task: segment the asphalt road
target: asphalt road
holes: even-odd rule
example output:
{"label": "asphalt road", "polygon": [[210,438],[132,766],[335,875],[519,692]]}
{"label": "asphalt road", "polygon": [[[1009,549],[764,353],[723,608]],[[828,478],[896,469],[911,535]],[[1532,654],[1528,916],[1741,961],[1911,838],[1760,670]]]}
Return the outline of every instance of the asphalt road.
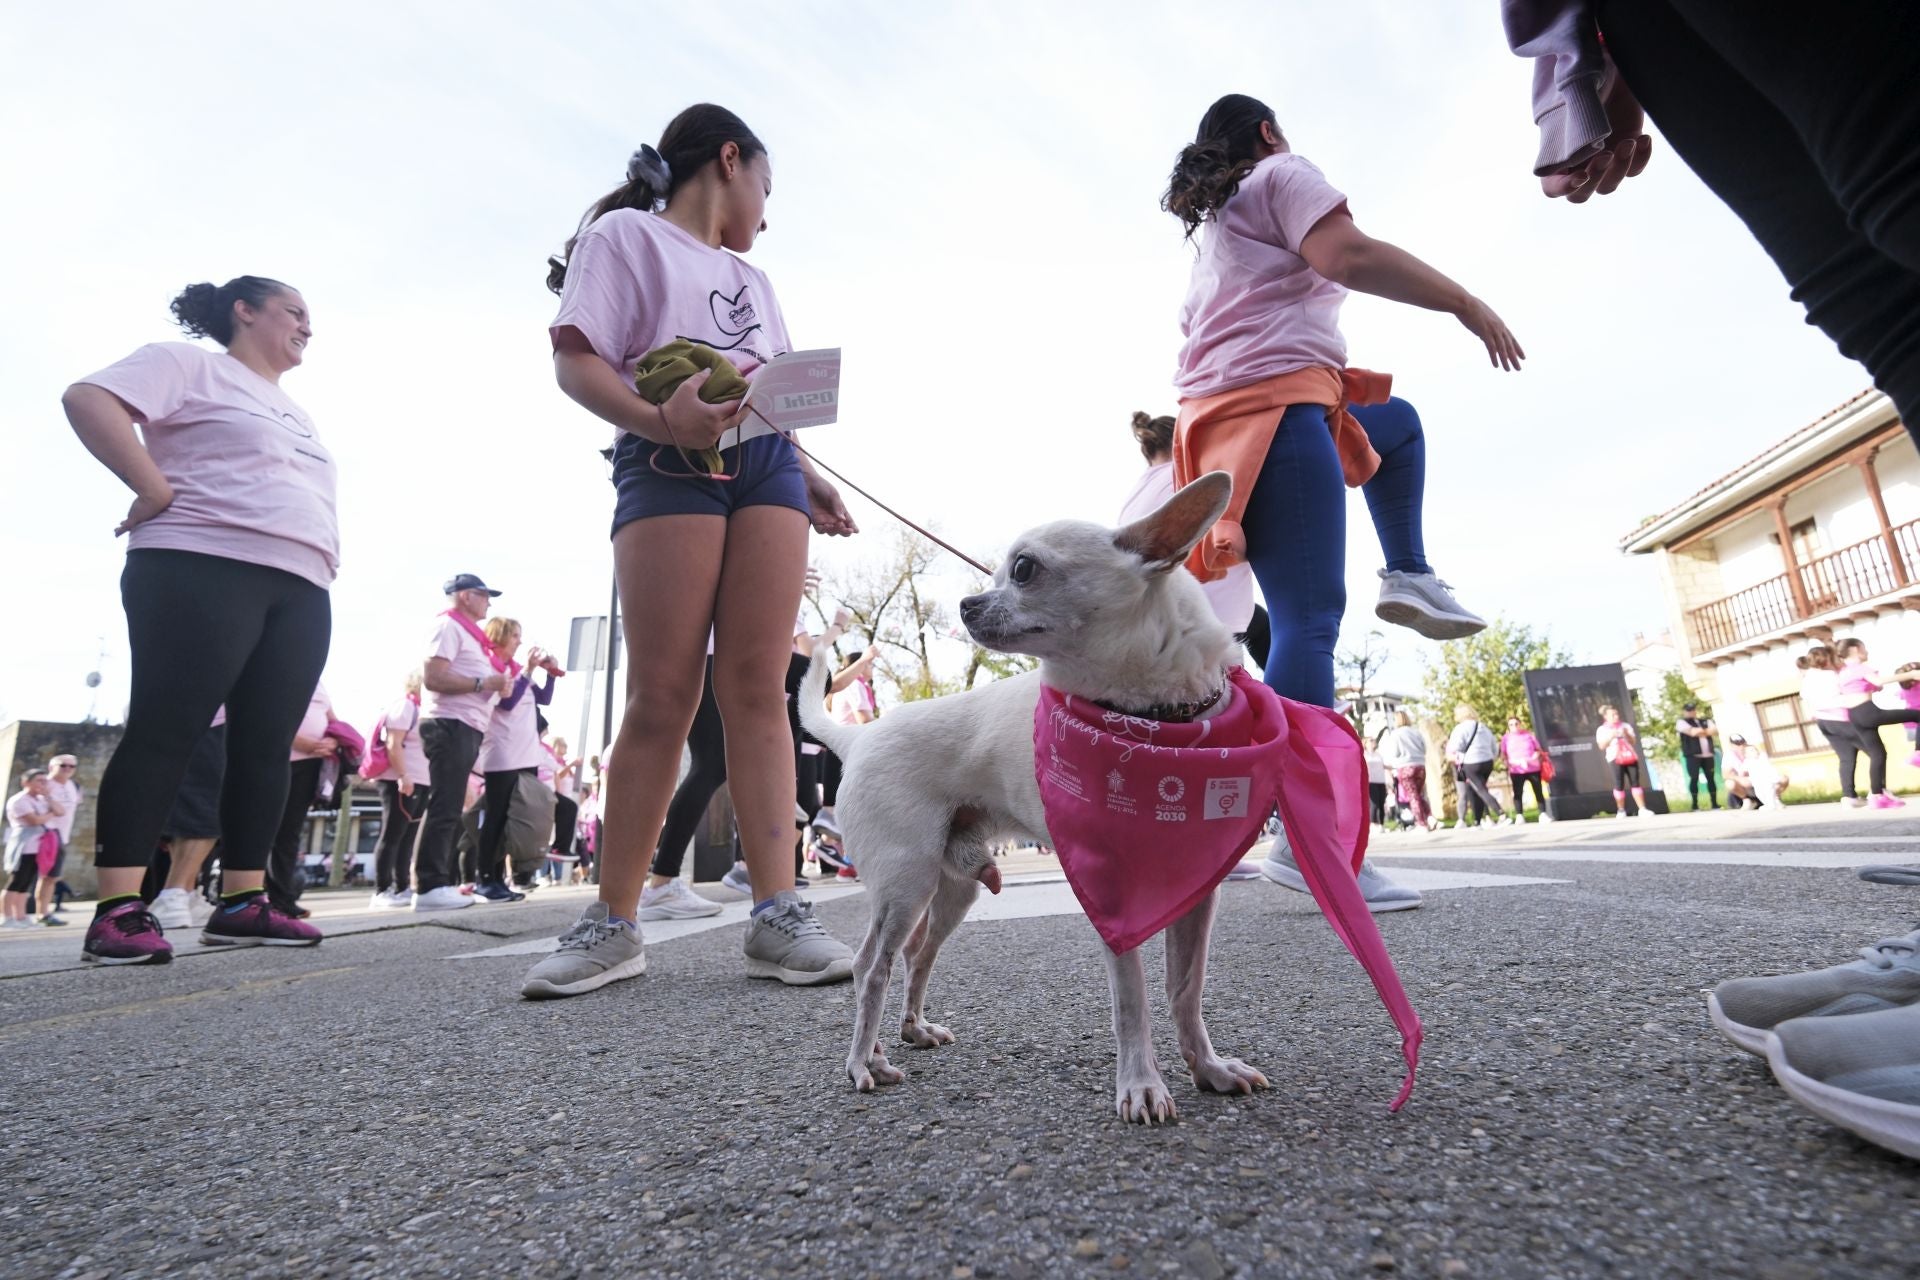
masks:
{"label": "asphalt road", "polygon": [[[652,946],[648,976],[572,1001],[524,1003],[515,994],[529,957],[449,958],[556,931],[579,901],[466,912],[442,924],[337,936],[318,949],[192,956],[166,968],[44,972],[0,981],[0,1069],[13,1084],[0,1221],[0,1272],[17,1277],[510,1275],[1009,1277],[1064,1275],[1903,1278],[1915,1274],[1920,1169],[1796,1109],[1763,1067],[1709,1029],[1700,991],[1723,977],[1828,965],[1920,918],[1920,893],[1861,883],[1846,869],[1590,862],[1502,847],[1498,856],[1424,857],[1404,864],[1565,882],[1431,892],[1422,910],[1381,917],[1384,935],[1429,1032],[1420,1083],[1404,1112],[1387,1114],[1401,1068],[1390,1019],[1308,900],[1262,882],[1226,886],[1206,1001],[1215,1042],[1264,1069],[1275,1087],[1249,1100],[1197,1095],[1180,1072],[1162,1001],[1158,1045],[1182,1115],[1171,1128],[1126,1127],[1112,1113],[1112,1048],[1102,967],[1085,921],[1066,915],[969,923],[948,943],[935,976],[929,1012],[961,1038],[943,1050],[897,1052],[907,1083],[859,1096],[843,1083],[850,989],[791,990],[742,977],[737,925]],[[859,894],[821,906],[835,932],[856,942],[867,910]],[[1880,826],[1889,860],[1914,861],[1919,822]]]}

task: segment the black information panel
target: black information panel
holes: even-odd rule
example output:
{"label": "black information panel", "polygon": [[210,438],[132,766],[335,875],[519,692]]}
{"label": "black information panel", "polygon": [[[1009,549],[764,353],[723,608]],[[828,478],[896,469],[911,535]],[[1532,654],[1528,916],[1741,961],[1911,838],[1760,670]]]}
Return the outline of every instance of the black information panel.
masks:
{"label": "black information panel", "polygon": [[[1556,818],[1580,818],[1613,811],[1612,772],[1594,737],[1602,721],[1601,707],[1611,705],[1619,709],[1624,720],[1633,725],[1638,738],[1644,728],[1634,721],[1632,700],[1619,664],[1534,670],[1524,674],[1534,733],[1554,763],[1555,777],[1549,787]],[[1648,787],[1648,806],[1659,814],[1668,811],[1664,795]],[[1651,781],[1643,752],[1642,780]]]}

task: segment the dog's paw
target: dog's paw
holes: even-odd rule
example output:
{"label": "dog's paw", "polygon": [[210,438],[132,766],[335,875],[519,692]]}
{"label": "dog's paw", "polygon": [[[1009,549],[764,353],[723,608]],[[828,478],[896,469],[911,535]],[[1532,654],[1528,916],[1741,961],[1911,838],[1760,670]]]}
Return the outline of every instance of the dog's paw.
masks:
{"label": "dog's paw", "polygon": [[901,1040],[914,1048],[932,1048],[954,1043],[956,1038],[946,1027],[919,1019],[902,1019]]}
{"label": "dog's paw", "polygon": [[1128,1123],[1153,1124],[1170,1123],[1177,1120],[1177,1107],[1157,1072],[1132,1080],[1120,1079],[1116,1089],[1116,1108],[1119,1118]]}
{"label": "dog's paw", "polygon": [[905,1073],[892,1065],[883,1054],[876,1052],[864,1062],[849,1061],[846,1074],[857,1092],[870,1092],[880,1085],[891,1085],[904,1082]]}
{"label": "dog's paw", "polygon": [[1215,1056],[1207,1059],[1188,1059],[1189,1070],[1195,1086],[1204,1091],[1233,1094],[1250,1094],[1256,1090],[1270,1088],[1269,1081],[1260,1071],[1239,1059]]}

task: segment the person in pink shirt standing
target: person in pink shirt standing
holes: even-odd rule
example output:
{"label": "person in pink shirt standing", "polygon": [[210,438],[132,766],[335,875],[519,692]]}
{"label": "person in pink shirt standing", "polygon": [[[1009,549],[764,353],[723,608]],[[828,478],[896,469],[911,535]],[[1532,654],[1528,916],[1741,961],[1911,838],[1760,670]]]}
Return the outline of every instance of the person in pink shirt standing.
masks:
{"label": "person in pink shirt standing", "polygon": [[[15,929],[35,927],[28,917],[36,882],[48,880],[45,869],[53,864],[50,858],[43,859],[42,850],[49,842],[58,843],[57,823],[65,811],[52,795],[47,770],[36,768],[23,772],[20,791],[8,799],[6,806],[5,866],[9,875],[4,896],[4,927]],[[40,925],[59,927],[69,923],[49,908],[43,908]]]}
{"label": "person in pink shirt standing", "polygon": [[[524,667],[517,659],[523,636],[522,625],[514,619],[497,616],[489,619],[484,630],[493,656],[505,661],[512,682],[494,705],[476,765],[483,777],[483,814],[479,833],[478,872],[473,896],[492,903],[524,900],[526,894],[512,887],[512,873],[503,849],[511,810],[524,775],[537,772],[547,756],[538,731],[538,707],[549,704],[554,691],[554,677],[542,650],[530,648]],[[543,839],[547,833],[548,821],[534,821]]]}
{"label": "person in pink shirt standing", "polygon": [[1596,742],[1612,770],[1614,782],[1613,793],[1616,803],[1616,818],[1629,817],[1626,807],[1626,796],[1631,792],[1635,806],[1633,817],[1650,816],[1642,780],[1640,745],[1635,728],[1623,719],[1618,708],[1608,705],[1600,708],[1603,722],[1596,731]]}
{"label": "person in pink shirt standing", "polygon": [[319,931],[274,909],[265,897],[265,868],[289,786],[288,752],[328,653],[331,625],[329,589],[339,566],[335,466],[310,416],[279,386],[282,375],[301,365],[313,332],[306,300],[295,290],[273,279],[244,275],[221,285],[191,284],[171,305],[187,334],[214,338],[223,351],[180,342],[152,344],[67,388],[62,403],[74,431],[88,450],[135,492],[134,501],[115,533],[129,536],[121,591],[128,622],[132,683],[125,730],[99,785],[96,854],[100,900],[83,945],[83,960],[104,964],[165,963],[172,950],[138,892],[194,747],[222,702],[228,707],[228,770],[221,803],[225,900],[203,928],[203,940],[224,944],[306,946],[322,940]]}
{"label": "person in pink shirt standing", "polygon": [[422,820],[431,794],[429,765],[420,735],[422,674],[417,668],[406,676],[403,696],[387,708],[379,723],[389,767],[372,778],[381,793],[382,825],[375,856],[375,889],[369,904],[372,910],[409,909],[412,905],[412,860]]}
{"label": "person in pink shirt standing", "polygon": [[636,915],[650,856],[674,788],[682,746],[698,705],[708,630],[714,631],[714,691],[725,726],[727,766],[755,902],[744,945],[747,975],[809,985],[851,978],[851,950],[830,936],[792,886],[794,763],[784,695],[792,622],[799,609],[810,526],[825,534],[856,531],[835,489],[778,433],[755,436],[720,450],[723,473],[689,469],[689,453],[720,447],[746,417],[743,404],[701,400],[705,370],[685,380],[663,404],[637,394],[634,369],[644,354],[679,339],[711,347],[747,376],[792,346],[769,278],[742,259],[763,229],[774,177],[766,146],[734,113],[708,103],[681,111],[654,145],[633,153],[622,184],[596,203],[547,276],[562,302],[549,328],[557,382],[568,396],[615,428],[613,552],[627,651],[634,655],[627,705],[608,775],[598,898],[522,984],[529,999],[575,995],[645,971]]}
{"label": "person in pink shirt standing", "polygon": [[463,908],[472,905],[473,897],[458,890],[458,845],[471,777],[493,714],[493,703],[511,686],[506,663],[495,655],[481,625],[499,593],[474,574],[460,573],[442,585],[449,607],[435,619],[424,659],[419,731],[429,767],[430,793],[414,860],[413,911],[422,912]]}
{"label": "person in pink shirt standing", "polygon": [[1531,784],[1542,823],[1555,821],[1550,801],[1542,785],[1542,776],[1546,755],[1536,737],[1526,727],[1519,716],[1511,716],[1499,743],[1500,753],[1505,760],[1512,790],[1514,818],[1519,821],[1523,816],[1525,786]]}

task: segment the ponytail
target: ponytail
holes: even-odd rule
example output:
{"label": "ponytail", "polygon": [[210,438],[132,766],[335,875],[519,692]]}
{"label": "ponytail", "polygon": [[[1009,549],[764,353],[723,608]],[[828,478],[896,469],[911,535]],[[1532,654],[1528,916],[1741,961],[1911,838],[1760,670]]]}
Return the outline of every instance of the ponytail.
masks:
{"label": "ponytail", "polygon": [[1162,209],[1183,221],[1188,239],[1238,191],[1240,184],[1257,164],[1261,124],[1271,124],[1278,131],[1277,119],[1270,108],[1248,95],[1230,94],[1216,101],[1202,118],[1194,142],[1184,147],[1177,158],[1160,203]]}
{"label": "ponytail", "polygon": [[238,300],[255,309],[263,308],[272,297],[288,290],[288,286],[272,278],[244,275],[217,286],[207,282],[191,284],[172,300],[170,308],[178,324],[192,337],[210,336],[224,347],[231,346],[234,336],[233,305]]}
{"label": "ponytail", "polygon": [[1144,412],[1136,411],[1132,416],[1132,434],[1146,461],[1152,463],[1170,453],[1175,427],[1175,419],[1170,416],[1151,417]]}

